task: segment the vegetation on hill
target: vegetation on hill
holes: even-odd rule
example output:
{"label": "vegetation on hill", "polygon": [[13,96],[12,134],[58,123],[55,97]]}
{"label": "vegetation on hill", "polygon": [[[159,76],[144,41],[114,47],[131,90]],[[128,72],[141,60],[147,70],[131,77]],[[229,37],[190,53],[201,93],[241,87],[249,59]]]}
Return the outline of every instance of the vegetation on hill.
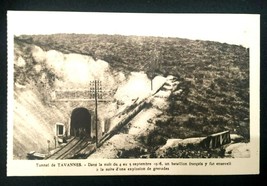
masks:
{"label": "vegetation on hill", "polygon": [[182,138],[207,135],[225,129],[229,129],[232,133],[236,133],[243,136],[247,141],[250,138],[249,133],[249,49],[240,46],[217,42],[171,38],[135,36],[79,34],[54,34],[52,35],[23,35],[15,38],[15,41],[20,42],[37,45],[44,50],[57,50],[64,53],[75,53],[89,55],[96,59],[101,59],[106,61],[114,68],[120,71],[145,71],[149,76],[158,75],[172,75],[178,78],[179,84],[169,97],[170,105],[169,109],[163,114],[166,116],[170,116],[168,120],[164,121],[159,120],[156,125],[160,126],[156,133],[169,138]]}

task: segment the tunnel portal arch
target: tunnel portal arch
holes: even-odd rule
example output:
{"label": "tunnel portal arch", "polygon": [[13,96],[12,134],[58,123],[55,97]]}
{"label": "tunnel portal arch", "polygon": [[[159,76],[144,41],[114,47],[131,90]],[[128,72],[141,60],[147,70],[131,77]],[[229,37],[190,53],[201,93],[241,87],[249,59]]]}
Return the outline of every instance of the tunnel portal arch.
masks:
{"label": "tunnel portal arch", "polygon": [[83,137],[84,136],[90,137],[91,135],[92,116],[88,109],[87,109],[83,107],[78,107],[73,110],[71,114],[70,129],[70,135],[73,136]]}

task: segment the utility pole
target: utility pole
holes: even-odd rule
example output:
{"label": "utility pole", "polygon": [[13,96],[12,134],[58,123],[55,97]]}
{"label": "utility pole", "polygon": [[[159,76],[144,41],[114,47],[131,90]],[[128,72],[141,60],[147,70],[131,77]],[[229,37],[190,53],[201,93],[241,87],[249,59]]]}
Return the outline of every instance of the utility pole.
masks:
{"label": "utility pole", "polygon": [[153,80],[157,73],[155,72],[160,70],[160,63],[159,63],[161,55],[160,51],[154,50],[151,55],[150,60],[150,64],[149,64],[150,66],[147,74],[149,79],[151,80],[151,91],[153,91]]}
{"label": "utility pole", "polygon": [[95,81],[94,85],[95,83],[95,113],[96,117],[95,115],[96,130],[96,147],[98,147],[98,130],[97,119],[98,121],[97,114],[97,84],[95,79],[94,83]]}
{"label": "utility pole", "polygon": [[95,123],[96,139],[96,147],[98,147],[98,117],[97,110],[98,104],[97,106],[98,98],[101,99],[102,99],[102,90],[101,81],[97,80],[93,80],[95,81],[91,82],[91,88],[90,86],[91,96],[89,97],[94,97],[95,101]]}

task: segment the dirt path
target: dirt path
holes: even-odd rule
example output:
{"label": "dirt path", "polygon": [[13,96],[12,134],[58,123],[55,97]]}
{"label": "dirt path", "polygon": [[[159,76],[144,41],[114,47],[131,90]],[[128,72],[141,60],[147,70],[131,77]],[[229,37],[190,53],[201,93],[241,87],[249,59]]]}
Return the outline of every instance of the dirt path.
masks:
{"label": "dirt path", "polygon": [[153,108],[149,108],[142,111],[130,122],[121,130],[121,132],[115,135],[109,140],[103,144],[100,148],[97,149],[95,153],[90,156],[89,158],[118,158],[121,154],[121,152],[125,151],[129,151],[132,149],[145,149],[145,147],[140,142],[139,137],[152,130],[153,130],[154,126],[153,123],[150,123],[149,120],[150,119],[161,113],[158,109]]}
{"label": "dirt path", "polygon": [[172,88],[175,83],[169,82],[163,88],[163,90],[161,90],[151,98],[152,107],[143,110],[130,121],[127,125],[123,127],[121,131],[106,142],[99,148],[97,149],[95,153],[87,158],[117,158],[125,156],[130,157],[128,156],[138,157],[143,154],[147,154],[147,149],[141,141],[141,136],[146,136],[156,127],[153,119],[162,114],[162,110],[166,109],[168,106],[167,99],[171,92]]}

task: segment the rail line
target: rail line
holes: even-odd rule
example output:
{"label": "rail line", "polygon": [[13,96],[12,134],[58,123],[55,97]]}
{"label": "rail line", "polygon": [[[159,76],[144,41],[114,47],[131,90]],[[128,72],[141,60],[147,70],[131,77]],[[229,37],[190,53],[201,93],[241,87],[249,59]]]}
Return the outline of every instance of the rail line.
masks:
{"label": "rail line", "polygon": [[57,158],[60,159],[69,159],[76,155],[76,154],[90,144],[91,144],[91,142],[88,138],[84,138],[82,139],[75,145],[70,149],[63,154],[59,157]]}
{"label": "rail line", "polygon": [[71,156],[71,154],[75,154],[76,152],[80,151],[89,140],[87,138],[83,138],[75,137],[69,141],[65,146],[61,148],[57,151],[55,152],[51,155],[46,158],[47,159],[53,160],[58,159],[63,159],[70,158]]}

